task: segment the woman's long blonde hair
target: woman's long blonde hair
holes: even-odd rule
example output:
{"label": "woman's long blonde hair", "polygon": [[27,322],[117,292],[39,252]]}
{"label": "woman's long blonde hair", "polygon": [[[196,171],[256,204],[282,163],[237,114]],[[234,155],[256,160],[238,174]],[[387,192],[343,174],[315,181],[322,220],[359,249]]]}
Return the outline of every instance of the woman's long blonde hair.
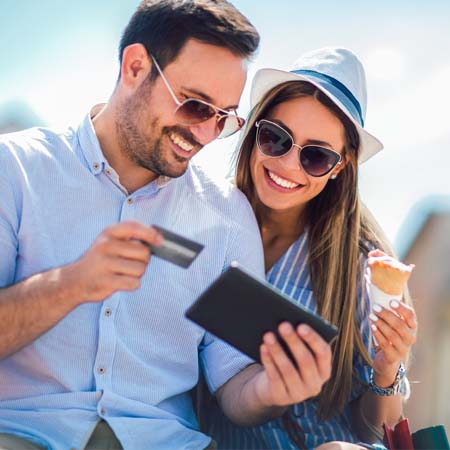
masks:
{"label": "woman's long blonde hair", "polygon": [[241,139],[237,155],[236,174],[236,184],[245,194],[255,209],[256,194],[250,171],[250,161],[255,142],[256,132],[255,121],[265,117],[277,105],[286,101],[303,96],[312,96],[334,113],[341,121],[344,126],[346,143],[343,152],[346,164],[335,180],[329,181],[323,191],[310,201],[306,209],[305,223],[308,230],[309,259],[308,264],[313,291],[319,314],[339,328],[339,334],[333,345],[333,360],[332,377],[324,386],[318,398],[318,418],[325,419],[342,411],[350,396],[354,374],[353,358],[356,350],[370,366],[371,361],[359,330],[356,315],[356,303],[363,300],[357,296],[362,295],[357,286],[363,279],[361,255],[365,255],[373,248],[378,248],[392,255],[392,250],[381,230],[366,208],[360,202],[358,191],[358,159],[359,137],[355,127],[348,117],[323,93],[311,84],[301,81],[291,81],[277,86],[265,95],[251,113]]}

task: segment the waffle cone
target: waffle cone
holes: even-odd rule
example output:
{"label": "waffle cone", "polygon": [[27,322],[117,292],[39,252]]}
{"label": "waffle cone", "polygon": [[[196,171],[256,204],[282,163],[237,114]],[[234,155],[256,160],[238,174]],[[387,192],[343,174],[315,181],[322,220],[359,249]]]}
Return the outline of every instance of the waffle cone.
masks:
{"label": "waffle cone", "polygon": [[383,254],[382,256],[375,256],[369,257],[368,262],[370,269],[371,277],[371,281],[377,288],[386,293],[392,295],[401,295],[411,274],[414,265],[407,265],[387,255]]}

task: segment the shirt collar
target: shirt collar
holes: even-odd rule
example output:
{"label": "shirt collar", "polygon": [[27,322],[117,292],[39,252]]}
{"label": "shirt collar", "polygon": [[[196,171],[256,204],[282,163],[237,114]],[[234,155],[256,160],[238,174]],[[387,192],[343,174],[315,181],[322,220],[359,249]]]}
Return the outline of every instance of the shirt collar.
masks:
{"label": "shirt collar", "polygon": [[158,187],[158,188],[162,188],[166,187],[169,183],[173,181],[173,178],[167,176],[163,176],[161,175],[156,179],[156,183]]}
{"label": "shirt collar", "polygon": [[[90,171],[95,175],[98,175],[109,165],[101,149],[100,144],[96,135],[94,126],[92,120],[101,110],[106,104],[98,104],[91,108],[91,109],[80,125],[77,132],[81,148],[88,165]],[[166,187],[174,179],[169,177],[161,175],[153,182],[150,185],[154,183],[158,189]]]}
{"label": "shirt collar", "polygon": [[102,151],[93,126],[92,119],[101,109],[104,105],[95,105],[85,117],[78,129],[77,134],[81,149],[88,164],[89,171],[95,175],[97,175],[103,171],[107,162]]}

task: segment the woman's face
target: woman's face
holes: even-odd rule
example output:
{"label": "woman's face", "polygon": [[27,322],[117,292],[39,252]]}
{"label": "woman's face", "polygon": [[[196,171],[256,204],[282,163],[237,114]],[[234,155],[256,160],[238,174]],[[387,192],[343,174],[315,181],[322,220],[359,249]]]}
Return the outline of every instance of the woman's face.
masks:
{"label": "woman's face", "polygon": [[[289,210],[303,209],[304,205],[323,190],[331,175],[336,174],[343,168],[344,163],[337,166],[329,173],[321,177],[313,177],[307,174],[299,164],[299,150],[296,146],[288,153],[278,158],[273,158],[266,156],[259,151],[255,140],[252,152],[250,164],[252,177],[258,198],[266,207],[276,210]],[[266,119],[278,124],[292,135],[295,144],[303,147],[307,145],[319,145],[330,149],[342,155],[345,142],[345,132],[341,121],[326,107],[313,97],[303,96],[281,103],[271,110],[266,117],[260,117],[260,119]]]}

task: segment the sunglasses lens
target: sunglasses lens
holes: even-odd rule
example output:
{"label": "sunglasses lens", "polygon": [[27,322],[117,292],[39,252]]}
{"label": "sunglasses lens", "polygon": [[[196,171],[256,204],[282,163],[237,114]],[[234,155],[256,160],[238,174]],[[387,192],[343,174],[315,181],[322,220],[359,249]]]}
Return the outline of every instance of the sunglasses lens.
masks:
{"label": "sunglasses lens", "polygon": [[289,152],[293,144],[291,137],[282,129],[276,125],[261,121],[258,127],[257,136],[257,144],[261,152],[267,156],[274,157],[279,157]]}
{"label": "sunglasses lens", "polygon": [[310,175],[316,177],[324,176],[332,170],[336,166],[340,159],[340,156],[335,152],[325,148],[311,145],[303,148],[300,152],[300,162],[304,170]]}
{"label": "sunglasses lens", "polygon": [[[211,106],[195,99],[188,99],[180,105],[175,112],[175,118],[180,124],[190,126],[202,123],[210,119],[216,115],[216,110]],[[225,138],[235,133],[241,129],[245,123],[244,119],[231,113],[230,114],[221,116],[217,122],[218,138]]]}
{"label": "sunglasses lens", "polygon": [[186,125],[195,125],[206,121],[215,115],[215,110],[210,106],[202,102],[198,101],[194,99],[188,99],[180,105],[177,109],[175,113],[175,117],[177,121],[181,124]]}
{"label": "sunglasses lens", "polygon": [[235,115],[226,115],[228,116],[223,116],[218,120],[217,125],[219,131],[218,138],[220,139],[228,137],[235,133],[241,129],[245,123],[245,119]]}

